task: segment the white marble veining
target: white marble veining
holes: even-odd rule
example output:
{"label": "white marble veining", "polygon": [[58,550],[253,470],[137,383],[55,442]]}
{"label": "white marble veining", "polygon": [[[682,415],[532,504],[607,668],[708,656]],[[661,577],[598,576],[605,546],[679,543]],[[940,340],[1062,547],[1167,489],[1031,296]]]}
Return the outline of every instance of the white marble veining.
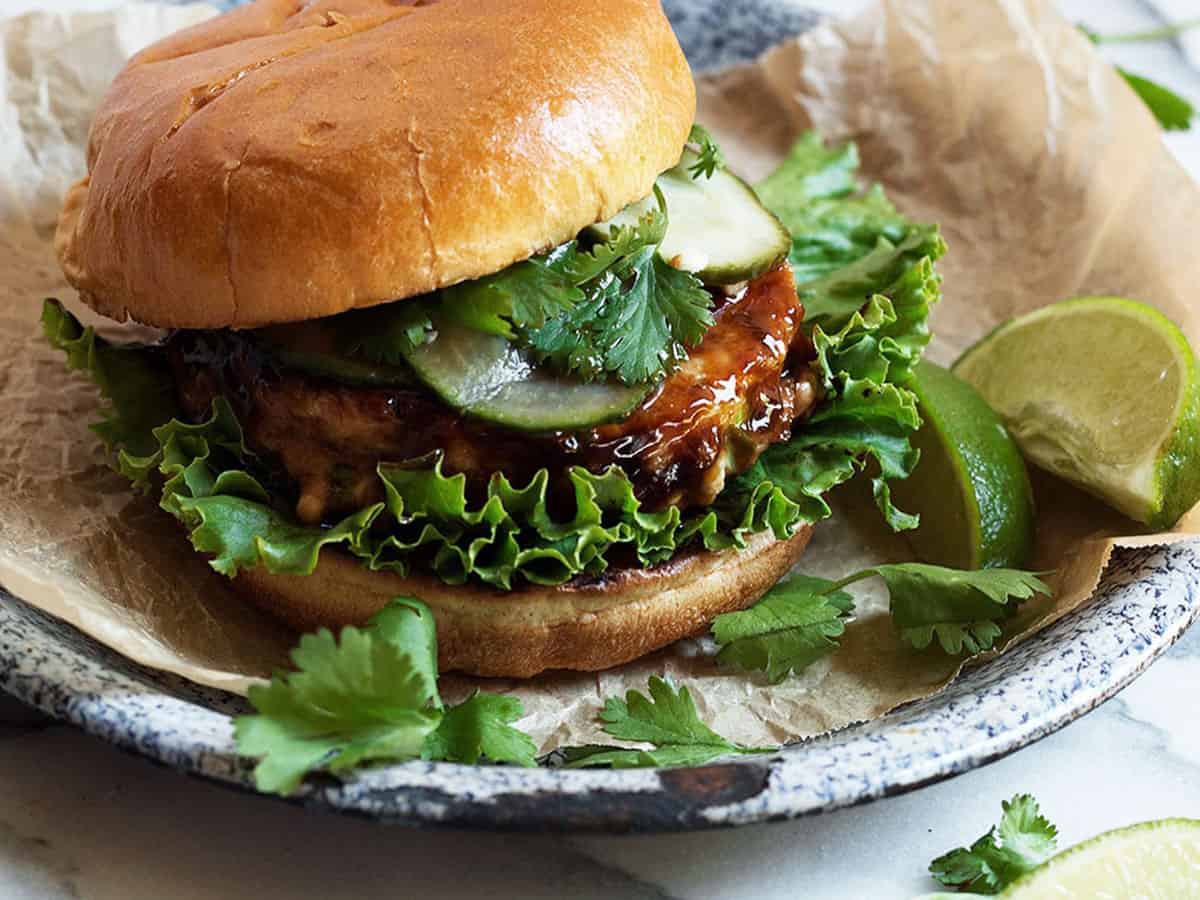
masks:
{"label": "white marble veining", "polygon": [[[1062,731],[985,768],[905,796],[798,822],[700,834],[618,838],[409,832],[300,809],[192,780],[113,749],[68,727],[46,723],[9,701],[0,701],[0,894],[6,900],[124,900],[260,898],[538,898],[683,898],[689,900],[728,898],[905,898],[932,888],[923,868],[933,856],[982,832],[995,819],[1001,800],[1023,790],[1035,793],[1069,844],[1110,827],[1161,816],[1200,816],[1200,725],[1195,694],[1200,683],[1200,630],[1195,629],[1121,695]],[[1180,45],[1112,47],[1113,58],[1165,81],[1200,104],[1200,73],[1188,64]],[[1066,14],[1104,32],[1156,25],[1150,4],[1139,0],[1063,0]],[[1200,133],[1167,136],[1171,147],[1192,173],[1200,176]],[[48,0],[0,0],[0,15],[36,6],[69,5]],[[1175,13],[1200,14],[1200,0],[1163,0]],[[822,5],[845,12],[860,0],[826,0]],[[111,6],[110,0],[72,0],[71,7]]]}

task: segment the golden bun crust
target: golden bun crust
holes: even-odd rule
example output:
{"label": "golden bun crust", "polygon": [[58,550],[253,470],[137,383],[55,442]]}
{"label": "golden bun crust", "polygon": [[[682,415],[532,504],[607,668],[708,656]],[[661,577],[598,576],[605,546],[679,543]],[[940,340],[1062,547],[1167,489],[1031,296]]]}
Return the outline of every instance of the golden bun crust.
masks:
{"label": "golden bun crust", "polygon": [[779,541],[769,532],[754,536],[745,550],[687,554],[649,569],[614,569],[593,580],[581,580],[554,587],[531,586],[509,593],[477,585],[451,586],[429,575],[371,572],[347,555],[325,551],[311,576],[273,575],[260,568],[245,570],[233,581],[236,590],[256,605],[301,630],[363,623],[397,594],[418,597],[433,610],[437,625],[440,670],[487,676],[528,678],[546,669],[599,670],[628,662],[677,640],[703,631],[716,615],[750,606],[794,565],[809,542],[812,528],[805,527],[789,540]]}
{"label": "golden bun crust", "polygon": [[55,242],[64,273],[88,304],[104,315],[163,327],[242,328],[314,318],[415,295],[493,272],[558,243],[649,193],[656,175],[677,162],[694,116],[695,89],[683,54],[656,0],[433,0],[260,0],[162,40],[134,57],[118,76],[94,119],[89,138],[88,173],[67,195]]}

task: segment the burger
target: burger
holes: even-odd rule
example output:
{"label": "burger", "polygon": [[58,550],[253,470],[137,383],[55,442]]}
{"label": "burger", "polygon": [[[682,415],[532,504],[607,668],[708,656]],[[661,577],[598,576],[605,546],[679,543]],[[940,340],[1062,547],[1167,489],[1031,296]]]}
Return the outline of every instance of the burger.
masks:
{"label": "burger", "polygon": [[362,623],[397,594],[422,599],[435,614],[441,669],[522,678],[553,668],[596,670],[622,663],[704,629],[716,615],[750,605],[795,563],[828,507],[822,495],[864,467],[874,468],[877,500],[892,519],[886,484],[916,464],[906,438],[919,421],[887,377],[918,351],[924,319],[901,308],[932,276],[865,307],[860,285],[840,284],[853,302],[820,299],[821,317],[807,317],[788,255],[819,275],[819,265],[726,163],[712,138],[695,124],[695,89],[685,58],[656,0],[580,4],[563,0],[259,0],[150,46],[127,63],[99,108],[89,135],[86,176],[67,193],[55,241],[63,271],[84,304],[106,319],[154,327],[152,340],[114,340],[48,300],[42,317],[48,339],[94,378],[112,405],[96,430],[136,488],[152,494],[243,597],[298,628]]}

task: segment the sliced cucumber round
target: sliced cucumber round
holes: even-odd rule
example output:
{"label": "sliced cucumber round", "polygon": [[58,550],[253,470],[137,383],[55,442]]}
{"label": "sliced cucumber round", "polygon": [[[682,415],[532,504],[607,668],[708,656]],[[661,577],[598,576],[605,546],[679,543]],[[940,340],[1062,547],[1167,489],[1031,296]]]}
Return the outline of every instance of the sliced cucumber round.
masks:
{"label": "sliced cucumber round", "polygon": [[[771,269],[787,255],[791,247],[791,235],[777,217],[763,206],[752,188],[745,182],[724,168],[719,168],[709,177],[692,175],[688,168],[698,160],[694,151],[685,150],[679,165],[659,176],[656,183],[666,199],[668,227],[658,252],[665,260],[678,268],[693,272],[706,284],[723,285],[749,280]],[[627,207],[612,218],[590,227],[589,233],[599,239],[607,238],[612,225],[632,225],[658,203],[652,195]]]}
{"label": "sliced cucumber round", "polygon": [[655,386],[651,385],[627,386],[603,382],[587,383],[560,377],[533,365],[516,346],[504,338],[460,326],[442,323],[434,340],[406,352],[406,358],[419,379],[447,404],[471,416],[515,429],[534,432],[579,429],[622,418],[640,404]]}
{"label": "sliced cucumber round", "polygon": [[351,385],[382,387],[414,386],[417,382],[412,372],[406,367],[383,365],[343,356],[290,350],[279,348],[268,348],[269,354],[286,368]]}
{"label": "sliced cucumber round", "polygon": [[411,369],[404,365],[379,364],[346,355],[337,349],[337,337],[330,327],[318,321],[262,328],[255,332],[259,346],[273,359],[285,368],[347,384],[378,387],[393,387],[412,386],[418,383]]}

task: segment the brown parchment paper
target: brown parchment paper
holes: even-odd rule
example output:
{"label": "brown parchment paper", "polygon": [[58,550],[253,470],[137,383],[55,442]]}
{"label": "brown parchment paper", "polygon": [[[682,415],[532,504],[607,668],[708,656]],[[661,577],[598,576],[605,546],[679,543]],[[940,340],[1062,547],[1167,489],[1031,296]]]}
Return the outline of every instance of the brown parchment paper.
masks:
{"label": "brown parchment paper", "polygon": [[[1200,313],[1190,297],[1200,277],[1193,226],[1200,213],[1200,192],[1168,154],[1151,117],[1089,44],[1043,0],[891,0],[846,23],[822,28],[770,51],[758,64],[700,79],[700,119],[714,129],[735,165],[753,179],[766,173],[800,130],[815,126],[829,139],[858,141],[867,177],[878,179],[909,216],[941,223],[951,248],[944,262],[945,300],[936,313],[932,358],[945,361],[1004,318],[1075,294],[1102,293],[1140,297],[1164,310],[1200,347]],[[0,584],[140,663],[235,692],[282,663],[295,635],[243,605],[192,550],[177,524],[108,469],[86,425],[95,415],[96,393],[39,340],[36,321],[42,297],[56,294],[80,309],[58,273],[50,241],[60,195],[84,167],[82,151],[90,112],[123,59],[141,45],[212,11],[139,5],[104,14],[23,17],[0,25],[0,417]],[[839,652],[778,687],[714,670],[705,641],[689,641],[621,669],[597,674],[558,674],[523,683],[492,681],[484,687],[520,695],[528,713],[522,724],[544,748],[598,738],[594,717],[601,699],[665,672],[689,684],[707,721],[731,738],[752,744],[805,737],[876,716],[946,685],[960,664],[937,653],[903,649],[890,629],[881,592],[866,589]],[[1035,477],[1040,516],[1036,567],[1054,571],[1055,599],[1028,605],[1014,630],[1019,638],[1075,608],[1091,596],[1114,543],[1163,543],[1197,533],[1196,511],[1172,535],[1152,535],[1063,484]],[[835,498],[838,516],[819,527],[802,567],[812,574],[838,576],[871,562],[912,558],[902,539],[888,533],[863,497],[852,489]],[[443,688],[451,697],[468,688],[470,679],[447,677]]]}

